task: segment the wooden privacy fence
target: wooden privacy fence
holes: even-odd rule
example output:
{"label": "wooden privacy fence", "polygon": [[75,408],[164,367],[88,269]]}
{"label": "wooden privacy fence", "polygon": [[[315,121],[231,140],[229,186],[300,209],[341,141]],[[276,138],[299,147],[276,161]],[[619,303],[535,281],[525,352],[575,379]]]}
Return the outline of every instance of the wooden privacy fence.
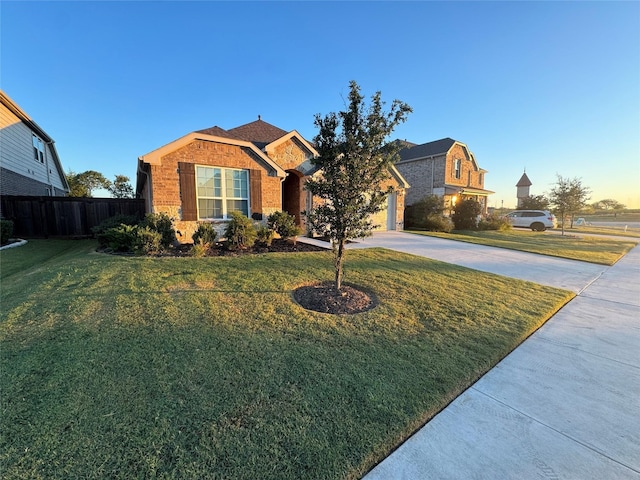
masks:
{"label": "wooden privacy fence", "polygon": [[2,218],[12,220],[14,224],[14,236],[28,238],[67,237],[85,237],[92,236],[91,228],[99,224],[104,220],[119,214],[143,218],[145,213],[145,205],[142,199],[86,198],[74,197],[21,196],[0,196],[0,213]]}

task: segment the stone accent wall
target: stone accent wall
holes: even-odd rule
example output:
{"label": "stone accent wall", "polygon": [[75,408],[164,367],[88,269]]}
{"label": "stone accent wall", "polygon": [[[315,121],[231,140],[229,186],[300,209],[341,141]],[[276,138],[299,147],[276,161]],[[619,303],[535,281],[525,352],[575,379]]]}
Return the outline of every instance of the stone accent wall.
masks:
{"label": "stone accent wall", "polygon": [[[197,228],[198,221],[183,221],[181,211],[180,184],[178,163],[185,162],[218,167],[246,169],[263,169],[242,147],[199,140],[195,141],[164,156],[160,165],[151,165],[151,179],[153,186],[153,213],[165,212],[174,220],[174,226],[179,233],[178,240],[183,243],[193,242],[191,237]],[[264,218],[274,211],[281,209],[281,178],[268,176],[267,170],[263,170],[262,181],[262,205]],[[220,235],[226,227],[226,222],[222,221],[213,222]]]}
{"label": "stone accent wall", "polygon": [[292,138],[275,147],[275,148],[267,151],[268,156],[272,159],[284,170],[297,170],[303,172],[303,165],[311,156],[310,154],[299,141],[294,138]]}

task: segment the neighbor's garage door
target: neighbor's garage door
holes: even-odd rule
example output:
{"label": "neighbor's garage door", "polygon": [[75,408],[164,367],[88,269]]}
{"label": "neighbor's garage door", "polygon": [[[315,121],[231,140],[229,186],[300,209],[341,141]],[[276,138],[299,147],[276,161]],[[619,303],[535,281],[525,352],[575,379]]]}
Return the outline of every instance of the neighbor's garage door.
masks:
{"label": "neighbor's garage door", "polygon": [[395,199],[396,201],[395,193],[391,193],[386,199],[382,210],[376,214],[372,216],[373,224],[378,226],[374,230],[379,231],[395,230],[395,225],[396,221],[395,214]]}

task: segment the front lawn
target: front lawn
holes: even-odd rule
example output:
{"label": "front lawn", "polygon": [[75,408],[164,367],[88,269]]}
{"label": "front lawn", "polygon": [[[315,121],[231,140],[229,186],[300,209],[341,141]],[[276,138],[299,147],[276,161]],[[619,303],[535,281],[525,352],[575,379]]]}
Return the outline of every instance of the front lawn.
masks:
{"label": "front lawn", "polygon": [[345,280],[374,291],[381,305],[359,315],[332,316],[304,310],[293,301],[291,291],[299,285],[332,278],[331,252],[252,255],[235,258],[162,258],[118,257],[94,253],[92,241],[30,241],[26,246],[1,252],[0,377],[1,381],[0,468],[4,479],[122,478],[344,479],[361,477],[396,446],[514,348],[574,296],[569,292],[380,249],[348,251]]}
{"label": "front lawn", "polygon": [[507,231],[457,231],[453,233],[430,232],[410,230],[405,232],[409,233],[418,234],[453,240],[540,254],[606,265],[612,265],[637,244],[636,241],[618,240],[594,236],[577,237],[568,232],[564,236],[542,232],[534,232],[527,230],[514,229]]}

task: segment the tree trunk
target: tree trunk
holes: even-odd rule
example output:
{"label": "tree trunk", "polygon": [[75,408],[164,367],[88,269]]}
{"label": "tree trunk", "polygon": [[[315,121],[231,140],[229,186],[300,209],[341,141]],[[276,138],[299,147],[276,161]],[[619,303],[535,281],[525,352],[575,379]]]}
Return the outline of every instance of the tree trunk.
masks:
{"label": "tree trunk", "polygon": [[335,284],[336,292],[340,292],[342,286],[343,274],[343,268],[345,249],[344,250],[345,243],[345,239],[338,239],[337,242],[337,247],[335,251],[335,263],[334,261],[335,269]]}

